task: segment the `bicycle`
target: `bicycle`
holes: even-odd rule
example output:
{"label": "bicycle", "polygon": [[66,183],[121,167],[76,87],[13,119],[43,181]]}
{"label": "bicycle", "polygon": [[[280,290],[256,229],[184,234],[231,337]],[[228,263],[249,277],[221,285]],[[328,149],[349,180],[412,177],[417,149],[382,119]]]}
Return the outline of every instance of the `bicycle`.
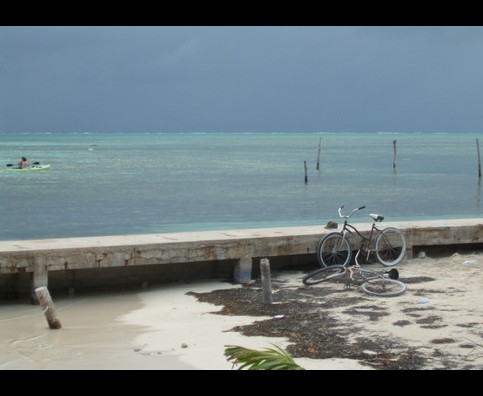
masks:
{"label": "bicycle", "polygon": [[303,284],[310,286],[332,279],[344,277],[345,282],[344,289],[351,289],[352,283],[360,284],[362,290],[367,294],[372,296],[393,297],[401,295],[407,290],[407,286],[402,282],[398,280],[399,275],[398,271],[394,268],[387,272],[381,274],[361,268],[359,264],[347,267],[340,265],[335,265],[318,269],[310,273],[303,278]]}
{"label": "bicycle", "polygon": [[362,252],[366,254],[366,260],[368,263],[373,252],[379,263],[387,267],[393,266],[397,264],[403,259],[406,252],[406,241],[403,232],[399,229],[395,227],[388,227],[380,230],[375,223],[384,221],[384,216],[377,214],[369,214],[373,221],[371,229],[368,237],[364,236],[358,231],[354,225],[348,223],[348,221],[356,211],[364,209],[365,206],[353,209],[349,215],[342,214],[343,205],[338,210],[339,216],[345,220],[341,232],[332,232],[323,237],[318,243],[316,251],[318,263],[322,268],[336,265],[340,265],[344,267],[348,266],[352,259],[353,246],[357,246],[358,250],[354,260],[358,266],[358,257]]}

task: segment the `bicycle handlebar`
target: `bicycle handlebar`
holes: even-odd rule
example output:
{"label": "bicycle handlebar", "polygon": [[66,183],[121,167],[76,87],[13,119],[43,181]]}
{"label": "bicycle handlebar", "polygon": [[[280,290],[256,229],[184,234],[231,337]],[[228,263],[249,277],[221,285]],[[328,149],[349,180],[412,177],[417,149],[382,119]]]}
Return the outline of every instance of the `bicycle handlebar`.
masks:
{"label": "bicycle handlebar", "polygon": [[351,213],[348,215],[344,215],[342,214],[342,210],[344,207],[344,205],[343,204],[340,208],[339,206],[338,212],[340,217],[343,218],[347,219],[351,217],[356,211],[364,209],[366,207],[365,205],[358,208],[353,209]]}

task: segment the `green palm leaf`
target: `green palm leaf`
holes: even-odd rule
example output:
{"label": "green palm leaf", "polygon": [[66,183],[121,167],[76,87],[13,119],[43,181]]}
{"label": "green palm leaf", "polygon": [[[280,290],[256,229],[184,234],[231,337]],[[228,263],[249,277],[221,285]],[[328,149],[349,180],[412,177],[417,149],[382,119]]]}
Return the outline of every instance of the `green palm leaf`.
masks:
{"label": "green palm leaf", "polygon": [[250,370],[305,370],[297,364],[296,364],[292,357],[284,350],[272,344],[274,348],[269,348],[259,351],[238,346],[228,345],[225,346],[225,355],[228,361],[232,361],[234,366],[240,364],[239,370],[246,368]]}

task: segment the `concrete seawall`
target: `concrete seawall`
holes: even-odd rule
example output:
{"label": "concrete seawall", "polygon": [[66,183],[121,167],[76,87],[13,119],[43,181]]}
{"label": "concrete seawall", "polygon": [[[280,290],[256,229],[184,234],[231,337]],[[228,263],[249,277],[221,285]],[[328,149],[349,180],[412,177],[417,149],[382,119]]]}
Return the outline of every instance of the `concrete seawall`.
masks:
{"label": "concrete seawall", "polygon": [[[328,230],[321,226],[276,228],[152,234],[14,241],[0,241],[0,298],[9,298],[29,292],[37,287],[47,286],[51,289],[72,290],[118,284],[122,285],[133,284],[144,285],[166,281],[188,280],[198,278],[216,277],[231,278],[238,282],[245,282],[251,279],[260,258],[266,257],[279,264],[316,263],[315,255],[317,243],[324,235],[335,230]],[[381,228],[392,226],[402,229],[407,241],[407,258],[411,258],[421,250],[445,246],[483,248],[483,219],[458,219],[454,220],[442,220],[380,223]],[[357,223],[357,228],[366,234],[370,229],[371,223]]]}

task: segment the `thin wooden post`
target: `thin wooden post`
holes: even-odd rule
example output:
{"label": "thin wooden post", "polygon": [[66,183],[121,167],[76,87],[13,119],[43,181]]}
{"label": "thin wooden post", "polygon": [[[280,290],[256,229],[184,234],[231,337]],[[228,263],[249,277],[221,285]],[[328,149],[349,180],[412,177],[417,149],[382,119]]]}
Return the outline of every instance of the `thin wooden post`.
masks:
{"label": "thin wooden post", "polygon": [[316,168],[318,171],[320,168],[320,158],[321,148],[322,138],[319,138],[319,143],[318,152]]}
{"label": "thin wooden post", "polygon": [[270,266],[268,258],[262,258],[260,261],[260,266],[262,286],[263,298],[263,304],[272,304],[272,294],[271,281]]}
{"label": "thin wooden post", "polygon": [[60,329],[62,326],[56,314],[56,310],[47,287],[40,287],[34,290],[40,303],[42,307],[50,329]]}
{"label": "thin wooden post", "polygon": [[305,184],[309,183],[308,182],[307,171],[307,163],[308,162],[304,161],[304,168],[305,176],[304,181],[305,179]]}
{"label": "thin wooden post", "polygon": [[396,150],[397,152],[396,148],[397,140],[393,140],[393,149],[394,153],[393,158],[393,168],[396,168]]}
{"label": "thin wooden post", "polygon": [[479,139],[477,137],[476,140],[477,149],[478,161],[478,176],[480,179],[482,175],[481,168],[480,151],[479,143]]}

